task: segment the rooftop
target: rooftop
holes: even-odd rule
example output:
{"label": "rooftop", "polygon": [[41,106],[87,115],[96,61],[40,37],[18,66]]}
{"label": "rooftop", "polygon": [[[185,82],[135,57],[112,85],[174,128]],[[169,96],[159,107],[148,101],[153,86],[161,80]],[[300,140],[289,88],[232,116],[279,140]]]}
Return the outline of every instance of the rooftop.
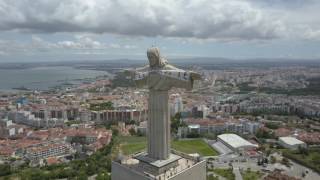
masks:
{"label": "rooftop", "polygon": [[140,174],[142,173],[146,177],[148,177],[154,179],[169,179],[183,172],[192,167],[204,162],[204,161],[199,160],[196,158],[192,157],[189,155],[181,153],[174,154],[174,153],[171,154],[169,159],[165,160],[156,160],[148,158],[146,152],[142,152],[142,153],[137,154],[133,157],[129,157],[129,159],[124,159],[117,163],[121,164],[122,167],[127,167]]}
{"label": "rooftop", "polygon": [[219,138],[225,142],[227,143],[234,148],[249,147],[257,147],[257,145],[255,145],[239,136],[235,134],[222,134],[217,137]]}
{"label": "rooftop", "polygon": [[297,139],[293,137],[280,137],[279,140],[280,140],[286,143],[286,144],[293,145],[304,144],[304,142]]}

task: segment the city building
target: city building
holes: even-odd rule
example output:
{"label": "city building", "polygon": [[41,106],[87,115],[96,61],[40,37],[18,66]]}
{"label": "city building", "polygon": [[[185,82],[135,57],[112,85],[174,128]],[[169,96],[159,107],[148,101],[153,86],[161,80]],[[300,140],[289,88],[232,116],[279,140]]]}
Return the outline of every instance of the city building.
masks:
{"label": "city building", "polygon": [[192,125],[188,125],[188,132],[191,133],[196,133],[200,134],[200,125],[196,124],[190,124]]}
{"label": "city building", "polygon": [[147,120],[146,119],[146,114],[147,114],[146,110],[127,109],[121,109],[123,110],[118,109],[120,110],[111,110],[95,111],[91,111],[91,120],[100,123],[105,122],[120,121],[125,122],[129,122],[133,120],[138,122]]}
{"label": "city building", "polygon": [[9,138],[23,133],[24,131],[24,127],[23,129],[22,125],[18,125],[12,122],[13,121],[6,118],[4,119],[0,119],[0,138]]}
{"label": "city building", "polygon": [[42,128],[58,127],[62,127],[64,124],[64,119],[50,118],[48,116],[46,112],[47,111],[40,111],[36,113],[36,114],[29,111],[11,111],[13,112],[9,112],[9,117],[15,122],[13,123],[21,124],[33,127]]}
{"label": "city building", "polygon": [[55,143],[49,142],[46,144],[40,144],[33,146],[30,147],[26,149],[26,157],[31,160],[34,160],[45,159],[49,157],[59,156],[63,156],[71,154],[73,151],[71,145],[64,143]]}
{"label": "city building", "polygon": [[15,128],[11,126],[13,125],[11,124],[13,124],[11,120],[5,119],[0,119],[0,138],[4,138],[12,136],[16,135],[15,134]]}
{"label": "city building", "polygon": [[286,148],[291,149],[298,149],[298,147],[302,147],[304,148],[308,147],[306,146],[306,142],[305,144],[304,142],[293,137],[279,137],[279,141],[278,141],[280,145]]}
{"label": "city building", "polygon": [[235,152],[242,152],[247,150],[254,149],[258,147],[257,145],[253,144],[250,142],[235,134],[222,134],[217,136],[217,141],[222,143],[222,144],[226,146],[230,149]]}
{"label": "city building", "polygon": [[[249,121],[248,119],[234,119],[214,118],[211,119],[209,118],[204,119],[200,118],[187,118],[189,119],[184,119],[184,122],[189,125],[193,126],[198,125],[199,133],[200,134],[208,134],[206,133],[220,134],[226,132],[230,132],[240,134],[255,134],[262,125],[258,122]],[[182,128],[184,127],[179,127]]]}
{"label": "city building", "polygon": [[228,113],[230,114],[235,113],[240,111],[240,106],[237,104],[218,104],[218,103],[212,106],[212,111],[215,112],[219,112]]}
{"label": "city building", "polygon": [[146,135],[147,133],[147,121],[144,121],[140,122],[138,127],[137,128],[137,132],[138,132],[143,135]]}
{"label": "city building", "polygon": [[170,115],[173,116],[178,113],[182,112],[183,110],[183,103],[182,98],[180,94],[172,94],[170,97],[174,99],[171,101],[174,101],[170,103]]}
{"label": "city building", "polygon": [[195,118],[201,118],[205,119],[209,114],[210,110],[207,106],[203,105],[199,105],[201,106],[196,106],[192,108],[192,116]]}
{"label": "city building", "polygon": [[320,143],[320,132],[299,132],[297,138],[298,139],[308,144],[315,145],[319,145]]}

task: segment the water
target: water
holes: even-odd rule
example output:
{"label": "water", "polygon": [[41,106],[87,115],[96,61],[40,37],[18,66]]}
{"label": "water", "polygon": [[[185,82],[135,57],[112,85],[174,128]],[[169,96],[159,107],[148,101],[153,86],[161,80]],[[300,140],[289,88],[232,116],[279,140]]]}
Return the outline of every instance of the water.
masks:
{"label": "water", "polygon": [[39,67],[27,69],[9,69],[11,70],[0,69],[0,91],[12,91],[12,88],[23,87],[21,86],[31,89],[43,90],[47,90],[48,88],[60,85],[66,82],[71,83],[81,83],[80,79],[93,78],[104,75],[108,75],[107,72],[91,70],[76,69],[76,68],[65,66],[56,66],[52,67]]}

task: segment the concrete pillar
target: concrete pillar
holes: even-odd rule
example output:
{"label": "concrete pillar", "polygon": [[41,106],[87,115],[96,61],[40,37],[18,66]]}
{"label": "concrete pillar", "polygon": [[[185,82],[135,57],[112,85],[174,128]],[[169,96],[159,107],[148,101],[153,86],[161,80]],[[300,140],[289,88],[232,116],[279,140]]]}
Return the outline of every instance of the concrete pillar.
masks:
{"label": "concrete pillar", "polygon": [[149,132],[148,137],[148,156],[153,159],[159,159],[161,160],[168,159],[170,152],[170,120],[168,102],[168,98],[169,98],[167,89],[163,91],[159,90],[154,90],[150,89],[149,93],[148,110],[148,118],[149,116],[148,125]]}

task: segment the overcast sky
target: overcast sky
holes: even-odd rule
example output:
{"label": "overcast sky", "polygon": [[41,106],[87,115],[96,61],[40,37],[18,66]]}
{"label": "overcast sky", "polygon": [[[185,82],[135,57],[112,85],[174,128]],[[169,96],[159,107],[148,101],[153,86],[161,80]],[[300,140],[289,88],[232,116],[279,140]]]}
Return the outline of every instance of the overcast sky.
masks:
{"label": "overcast sky", "polygon": [[281,58],[304,59],[320,59],[320,0],[4,0],[0,0],[0,62],[9,61],[44,61],[96,59],[116,59],[120,58],[139,59],[146,58],[145,54],[148,47],[159,46],[163,54],[169,58],[212,57],[221,57],[238,59],[255,58]]}

